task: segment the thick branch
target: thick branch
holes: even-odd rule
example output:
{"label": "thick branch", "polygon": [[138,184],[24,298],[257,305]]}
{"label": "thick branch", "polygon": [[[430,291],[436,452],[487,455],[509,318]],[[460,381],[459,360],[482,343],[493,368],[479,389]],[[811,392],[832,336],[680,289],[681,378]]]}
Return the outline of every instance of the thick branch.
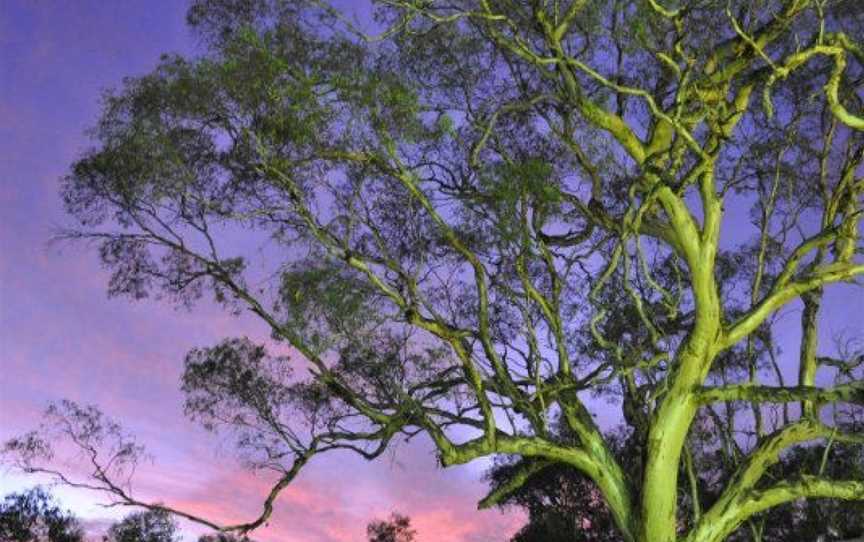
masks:
{"label": "thick branch", "polygon": [[539,472],[553,463],[548,461],[541,460],[528,462],[517,469],[504,483],[497,487],[492,491],[478,503],[478,509],[486,509],[498,504],[520,488],[535,474]]}
{"label": "thick branch", "polygon": [[811,274],[796,281],[789,282],[784,286],[776,287],[756,306],[729,327],[718,344],[719,350],[726,349],[734,345],[754,331],[773,313],[782,306],[805,293],[816,289],[826,284],[848,280],[864,273],[864,264],[852,264],[836,263],[824,266],[816,270]]}
{"label": "thick branch", "polygon": [[721,542],[745,521],[754,515],[771,508],[801,498],[829,498],[845,500],[864,500],[864,481],[846,480],[835,480],[809,475],[803,475],[796,480],[784,481],[764,490],[757,490],[741,493],[723,517],[714,523],[694,532],[687,538],[687,542]]}
{"label": "thick branch", "polygon": [[801,401],[811,401],[815,403],[825,403],[842,402],[858,404],[864,404],[864,382],[856,382],[829,388],[823,388],[811,386],[780,387],[760,386],[745,384],[720,387],[704,387],[699,390],[699,401],[703,404],[728,401],[741,401],[761,403],[785,403]]}

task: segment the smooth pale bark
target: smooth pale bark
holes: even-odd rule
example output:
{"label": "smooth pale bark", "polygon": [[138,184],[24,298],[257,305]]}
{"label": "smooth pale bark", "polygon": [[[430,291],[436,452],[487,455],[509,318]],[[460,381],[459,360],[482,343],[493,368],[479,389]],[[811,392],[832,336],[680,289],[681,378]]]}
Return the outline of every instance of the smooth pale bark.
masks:
{"label": "smooth pale bark", "polygon": [[721,542],[734,532],[744,521],[756,514],[800,498],[830,498],[844,500],[864,500],[864,481],[845,481],[829,480],[813,476],[805,475],[796,480],[783,481],[765,490],[742,492],[731,502],[726,505],[725,512],[710,522],[703,522],[702,526],[686,538],[686,542]]}
{"label": "smooth pale bark", "polygon": [[[694,277],[698,313],[695,327],[679,354],[670,379],[672,385],[652,417],[643,485],[642,514],[642,537],[645,542],[674,542],[676,538],[678,483],[679,466],[682,452],[691,425],[699,406],[694,389],[704,381],[716,353],[716,341],[720,331],[720,305],[713,276],[714,248],[709,248],[698,261],[691,261],[691,271]],[[709,244],[714,245],[713,239],[708,239]]]}

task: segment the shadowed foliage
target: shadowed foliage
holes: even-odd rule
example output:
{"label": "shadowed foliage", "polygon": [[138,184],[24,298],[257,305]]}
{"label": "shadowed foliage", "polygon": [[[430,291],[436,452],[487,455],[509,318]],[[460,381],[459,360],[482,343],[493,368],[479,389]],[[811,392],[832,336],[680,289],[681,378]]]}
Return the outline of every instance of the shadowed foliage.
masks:
{"label": "shadowed foliage", "polygon": [[105,538],[106,542],[177,542],[181,540],[177,525],[167,512],[159,510],[148,510],[141,512],[137,512],[129,515],[119,522],[112,525],[109,529]]}
{"label": "shadowed foliage", "polygon": [[410,518],[394,512],[387,521],[377,520],[370,523],[367,527],[367,536],[369,542],[414,542],[416,533],[410,526]]}
{"label": "shadowed foliage", "polygon": [[84,542],[84,532],[78,520],[68,512],[64,512],[44,489],[38,487],[24,492],[6,495],[0,506],[0,540],[7,542]]}

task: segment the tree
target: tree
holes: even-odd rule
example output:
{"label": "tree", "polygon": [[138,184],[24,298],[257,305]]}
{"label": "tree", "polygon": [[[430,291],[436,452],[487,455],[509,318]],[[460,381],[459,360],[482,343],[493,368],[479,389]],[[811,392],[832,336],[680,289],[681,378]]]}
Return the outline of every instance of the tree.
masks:
{"label": "tree", "polygon": [[388,521],[377,520],[370,523],[367,527],[367,534],[369,542],[413,542],[415,539],[416,531],[410,528],[410,518],[394,512]]}
{"label": "tree", "polygon": [[105,541],[113,542],[179,542],[180,540],[176,523],[172,519],[170,514],[163,510],[154,509],[131,514],[109,528]]}
{"label": "tree", "polygon": [[7,542],[83,542],[83,531],[78,521],[71,513],[62,511],[48,492],[41,488],[37,487],[27,491],[6,495],[0,506],[0,540]]}
{"label": "tree", "polygon": [[[247,464],[278,476],[259,517],[233,526],[138,500],[98,465],[86,484],[122,503],[167,510],[225,532],[246,533],[267,521],[279,493],[314,456],[340,448],[374,460],[397,438],[428,435],[444,467],[496,455],[567,466],[588,477],[625,542],[716,542],[757,524],[768,510],[804,498],[863,499],[864,481],[825,469],[770,477],[789,449],[809,442],[860,444],[863,439],[835,422],[826,408],[860,416],[864,355],[845,356],[818,342],[824,289],[862,276],[862,159],[862,3],[856,0],[606,0],[600,1],[388,0],[376,12],[382,34],[367,37],[342,14],[319,0],[196,0],[187,17],[207,51],[193,58],[166,55],[155,70],[106,96],[93,147],[75,163],[62,188],[65,205],[80,223],[62,237],[97,242],[102,262],[113,271],[107,291],[137,299],[158,293],[191,307],[206,291],[232,312],[249,311],[289,348],[290,356],[278,356],[242,337],[190,351],[183,380],[188,415],[215,430],[233,431]],[[141,450],[111,422],[90,408],[63,402],[48,413],[51,425],[6,443],[6,452],[23,470],[59,475],[49,464],[53,431],[71,438],[104,465],[132,467]],[[590,393],[617,397],[633,463],[623,465],[591,414]],[[802,305],[799,352],[779,358],[772,339],[781,310]],[[703,502],[695,456],[712,458],[715,494]],[[556,441],[549,424],[559,416],[574,436],[573,442]],[[531,470],[514,475],[509,491],[531,479]],[[242,247],[229,242],[235,228],[247,233]],[[507,495],[502,489],[482,501],[489,507]],[[304,381],[290,371],[307,366],[313,375]],[[768,416],[769,404],[785,405],[782,416]],[[271,250],[263,259],[252,237]]]}
{"label": "tree", "polygon": [[231,534],[221,533],[215,533],[217,534],[204,535],[199,538],[198,542],[253,542],[246,537],[239,537]]}
{"label": "tree", "polygon": [[[500,461],[487,473],[493,492],[513,482],[513,477],[526,470],[533,472],[530,478],[496,504],[500,507],[518,506],[528,511],[528,522],[512,537],[511,542],[598,541],[618,542],[622,540],[609,511],[590,479],[580,472],[561,464],[540,464],[511,460]],[[757,540],[764,542],[782,542],[790,540],[810,540],[823,542],[852,539],[864,533],[864,501],[802,500],[776,507],[749,524],[750,530],[740,530],[729,538],[736,541]],[[775,479],[784,479],[802,472],[818,472],[856,479],[864,479],[864,457],[861,447],[833,442],[831,446],[820,445],[794,448],[777,463],[768,475]],[[709,457],[694,456],[693,463],[698,465],[699,495],[703,502],[715,499],[723,489],[715,483],[719,478],[705,468],[716,461]],[[621,434],[611,433],[606,435],[619,461],[626,465],[633,458],[626,453]],[[679,506],[686,509],[689,505],[686,493],[679,494]]]}

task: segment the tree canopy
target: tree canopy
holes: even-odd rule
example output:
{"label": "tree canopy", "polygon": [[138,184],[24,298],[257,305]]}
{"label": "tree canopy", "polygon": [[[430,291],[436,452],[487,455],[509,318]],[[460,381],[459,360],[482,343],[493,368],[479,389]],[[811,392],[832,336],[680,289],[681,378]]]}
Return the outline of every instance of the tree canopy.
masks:
{"label": "tree canopy", "polygon": [[[842,282],[856,285],[863,273],[861,231],[864,146],[864,4],[857,0],[523,0],[389,0],[378,3],[372,29],[319,0],[195,0],[187,17],[203,48],[196,56],[165,55],[156,69],[106,94],[92,144],[62,182],[64,204],[79,224],[61,236],[95,243],[111,275],[108,292],[137,299],[159,294],[191,308],[206,293],[231,312],[251,312],[288,348],[288,357],[240,336],[188,352],[182,384],[187,415],[214,430],[232,432],[247,464],[279,476],[258,517],[234,526],[135,498],[110,470],[131,471],[141,452],[135,441],[95,409],[64,402],[50,410],[46,427],[6,443],[6,453],[28,472],[51,473],[52,435],[69,437],[96,459],[87,486],[125,503],[172,512],[225,532],[244,534],[266,522],[280,493],[312,458],[332,450],[350,450],[374,460],[397,438],[430,437],[443,467],[497,455],[528,461],[480,503],[491,507],[532,479],[541,464],[578,470],[625,542],[718,542],[754,526],[773,508],[805,498],[864,500],[864,480],[832,465],[839,445],[861,445],[864,357],[854,336],[837,348],[819,342],[825,289]],[[627,462],[594,419],[592,396],[604,396],[620,408]],[[777,322],[783,310],[801,306],[797,352],[778,352]],[[784,470],[789,454],[811,453],[821,441],[822,459]],[[554,420],[561,420],[573,438],[556,438]]]}
{"label": "tree canopy", "polygon": [[180,542],[178,528],[168,511],[157,509],[133,513],[111,526],[105,538],[106,542]]}
{"label": "tree canopy", "polygon": [[374,521],[368,524],[367,529],[368,542],[414,542],[416,533],[411,527],[410,522],[410,518],[394,512],[389,519],[385,521],[379,520]]}
{"label": "tree canopy", "polygon": [[37,487],[30,490],[6,495],[0,506],[0,540],[7,542],[84,542],[84,533],[79,521],[71,514],[62,510],[47,491]]}

